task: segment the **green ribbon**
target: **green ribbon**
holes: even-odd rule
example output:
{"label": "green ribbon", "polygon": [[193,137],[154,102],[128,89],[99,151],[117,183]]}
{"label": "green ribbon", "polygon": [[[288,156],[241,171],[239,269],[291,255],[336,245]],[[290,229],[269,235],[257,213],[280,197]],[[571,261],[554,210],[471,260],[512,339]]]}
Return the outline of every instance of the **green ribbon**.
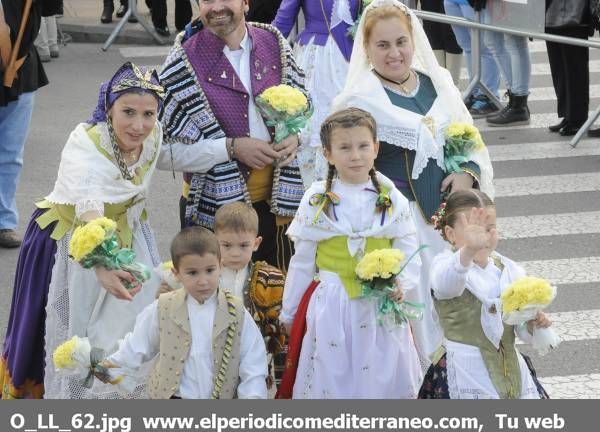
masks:
{"label": "green ribbon", "polygon": [[97,266],[101,266],[109,270],[124,270],[131,274],[135,279],[137,283],[132,283],[126,280],[122,280],[123,285],[128,289],[133,288],[139,284],[143,283],[150,279],[151,275],[150,271],[146,265],[135,261],[136,254],[131,248],[120,248],[116,233],[113,233],[108,237],[89,254],[84,257],[80,262],[83,267],[87,269]]}
{"label": "green ribbon", "polygon": [[277,144],[282,141],[287,137],[294,134],[298,134],[306,125],[311,116],[313,111],[311,106],[307,111],[300,115],[289,118],[267,118],[265,122],[267,126],[275,127],[275,133],[274,140]]}
{"label": "green ribbon", "polygon": [[362,288],[362,296],[366,298],[372,298],[378,301],[378,323],[381,324],[388,322],[401,326],[405,324],[410,320],[420,320],[423,315],[425,304],[407,301],[398,302],[390,298],[390,294],[395,291],[393,280],[399,273],[400,275],[410,261],[422,250],[428,247],[427,245],[422,245],[409,256],[404,262],[398,273],[395,274],[388,278],[375,277],[370,281],[359,280]]}
{"label": "green ribbon", "polygon": [[398,302],[390,298],[390,295],[394,290],[393,286],[389,284],[383,289],[375,289],[369,284],[362,284],[362,296],[365,298],[374,298],[378,303],[378,323],[381,324],[388,322],[398,325],[404,325],[410,320],[421,320],[424,309],[424,304],[407,301]]}
{"label": "green ribbon", "polygon": [[93,347],[90,352],[90,367],[89,371],[87,375],[82,381],[82,385],[86,388],[91,388],[95,377],[99,378],[103,382],[108,382],[109,374],[108,369],[100,364],[104,358],[105,354],[103,350],[98,348]]}
{"label": "green ribbon", "polygon": [[260,96],[256,98],[256,104],[267,126],[274,127],[275,131],[274,142],[279,143],[282,141],[288,136],[294,134],[298,134],[305,126],[313,113],[313,108],[311,104],[304,112],[294,115],[280,112],[275,109],[265,100]]}
{"label": "green ribbon", "polygon": [[475,140],[458,137],[448,137],[444,146],[444,165],[447,173],[458,172],[462,172],[460,165],[469,161],[468,155],[473,152],[476,145]]}

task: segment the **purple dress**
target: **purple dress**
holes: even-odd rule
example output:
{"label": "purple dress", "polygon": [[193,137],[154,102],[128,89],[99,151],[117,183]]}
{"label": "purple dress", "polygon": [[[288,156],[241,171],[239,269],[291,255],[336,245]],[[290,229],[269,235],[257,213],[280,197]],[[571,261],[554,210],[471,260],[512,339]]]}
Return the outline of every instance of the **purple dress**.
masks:
{"label": "purple dress", "polygon": [[20,252],[16,270],[13,296],[5,341],[0,362],[0,379],[2,399],[15,398],[42,398],[44,390],[44,352],[45,310],[52,269],[54,265],[57,243],[49,236],[54,228],[55,222],[45,229],[41,229],[35,219],[47,210],[36,209],[28,225]]}
{"label": "purple dress", "polygon": [[313,116],[299,137],[304,144],[298,154],[298,159],[305,188],[309,187],[313,181],[323,179],[326,173],[326,163],[318,150],[321,146],[319,133],[322,122],[330,113],[332,100],[341,92],[345,83],[353,42],[348,32],[358,15],[360,0],[284,0],[272,24],[276,27],[287,37],[294,25],[301,8],[305,18],[305,27],[298,36],[294,53],[298,64],[305,72],[307,89],[310,93],[314,108]]}

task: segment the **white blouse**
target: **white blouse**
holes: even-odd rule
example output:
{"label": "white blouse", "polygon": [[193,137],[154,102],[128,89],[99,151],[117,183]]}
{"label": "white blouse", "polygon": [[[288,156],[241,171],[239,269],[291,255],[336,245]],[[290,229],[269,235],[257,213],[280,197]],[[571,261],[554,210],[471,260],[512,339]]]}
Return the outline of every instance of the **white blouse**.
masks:
{"label": "white blouse", "polygon": [[[315,260],[319,240],[341,235],[348,235],[348,249],[351,255],[362,254],[368,237],[383,237],[392,239],[392,248],[403,250],[407,258],[417,249],[416,229],[412,220],[409,216],[408,201],[398,193],[399,199],[392,204],[396,207],[391,215],[386,213],[384,225],[381,225],[382,214],[377,212],[375,206],[377,194],[371,181],[364,184],[352,185],[335,180],[331,189],[340,197],[340,204],[335,206],[330,205],[327,218],[330,223],[319,232],[317,225],[306,230],[299,230],[299,235],[293,235],[295,252],[290,262],[283,297],[283,306],[279,321],[288,324],[292,323],[298,306],[308,286],[314,278],[317,270]],[[406,267],[399,277],[402,286],[406,294],[407,300],[411,298],[410,291],[417,288],[421,263],[417,254]],[[309,205],[304,197],[302,205]],[[295,231],[292,226],[289,231]],[[384,183],[390,182],[385,178]],[[322,232],[329,232],[328,236]],[[337,220],[334,215],[334,207]]]}
{"label": "white blouse", "polygon": [[[217,306],[217,293],[201,304],[189,294],[186,299],[192,339],[189,355],[184,363],[180,386],[175,395],[185,399],[209,399],[213,388],[213,372],[212,331],[208,330],[213,328],[214,318]],[[237,390],[238,399],[266,399],[267,395],[266,383],[267,369],[267,358],[263,339],[252,318],[246,310],[241,337],[239,377],[240,381]],[[160,337],[157,301],[146,307],[138,317],[133,331],[127,334],[120,344],[119,350],[107,359],[112,362],[121,366],[136,369],[143,363],[152,359],[159,353]]]}
{"label": "white blouse", "polygon": [[249,265],[239,270],[233,270],[226,267],[222,267],[219,286],[227,290],[232,294],[240,299],[245,300],[244,293],[244,288],[246,284],[247,279],[249,276]]}

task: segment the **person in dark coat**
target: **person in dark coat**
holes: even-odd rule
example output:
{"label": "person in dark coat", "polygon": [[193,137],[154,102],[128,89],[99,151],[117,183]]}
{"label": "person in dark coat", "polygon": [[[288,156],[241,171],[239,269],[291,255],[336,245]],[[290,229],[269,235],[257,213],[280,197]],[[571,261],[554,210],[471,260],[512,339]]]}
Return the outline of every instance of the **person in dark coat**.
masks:
{"label": "person in dark coat", "polygon": [[[166,0],[145,0],[146,4],[150,10],[153,24],[156,32],[162,36],[170,36],[170,31],[167,22],[167,4]],[[178,31],[182,31],[192,18],[192,9],[190,0],[175,0],[175,26]]]}
{"label": "person in dark coat", "polygon": [[[103,10],[101,16],[101,22],[105,24],[112,22],[112,17],[114,10],[114,0],[103,0]],[[120,0],[120,4],[116,14],[116,18],[122,18],[128,10],[128,0]],[[134,17],[129,19],[129,22],[137,22]]]}
{"label": "person in dark coat", "polygon": [[[551,132],[556,132],[563,136],[575,135],[579,128],[587,121],[589,106],[589,48],[547,41],[546,43],[553,84],[557,98],[557,113],[561,121],[548,127]],[[593,34],[589,10],[589,0],[546,0],[546,16],[545,29],[546,33],[588,40],[588,36]]]}
{"label": "person in dark coat", "polygon": [[259,22],[269,24],[273,21],[276,15],[282,0],[251,0],[249,3],[249,10],[247,14],[247,20],[253,22]]}

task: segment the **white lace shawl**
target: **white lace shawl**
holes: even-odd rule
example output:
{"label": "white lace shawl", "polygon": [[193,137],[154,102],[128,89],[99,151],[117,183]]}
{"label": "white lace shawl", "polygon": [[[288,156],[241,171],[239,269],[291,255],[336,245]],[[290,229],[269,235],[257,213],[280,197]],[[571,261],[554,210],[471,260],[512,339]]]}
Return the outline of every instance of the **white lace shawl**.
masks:
{"label": "white lace shawl", "polygon": [[[359,252],[363,253],[367,237],[390,238],[397,238],[416,233],[411,217],[408,201],[394,186],[390,179],[377,172],[377,177],[381,185],[389,189],[389,194],[392,204],[392,212],[386,216],[382,226],[379,222],[379,214],[373,217],[378,220],[367,229],[360,232],[353,232],[350,222],[342,220],[338,221],[332,219],[323,212],[315,219],[319,206],[310,204],[310,199],[316,194],[322,194],[325,190],[325,181],[314,182],[304,195],[297,213],[287,231],[287,235],[294,241],[298,239],[310,240],[317,242],[341,235],[348,237],[348,250],[353,257]],[[340,199],[352,199],[352,197],[343,197]]]}
{"label": "white lace shawl", "polygon": [[[95,210],[102,214],[104,204],[114,204],[124,202],[134,197],[145,198],[158,158],[158,152],[162,143],[162,128],[158,122],[143,144],[143,149],[138,162],[129,168],[132,170],[152,160],[151,167],[145,175],[141,184],[137,185],[123,178],[117,165],[100,153],[86,131],[92,126],[82,122],[72,131],[62,152],[58,174],[53,191],[45,198],[49,201],[56,204],[66,204],[75,205],[79,215],[89,210]],[[106,124],[98,122],[97,129],[100,135],[100,145],[109,155],[113,152]]]}

